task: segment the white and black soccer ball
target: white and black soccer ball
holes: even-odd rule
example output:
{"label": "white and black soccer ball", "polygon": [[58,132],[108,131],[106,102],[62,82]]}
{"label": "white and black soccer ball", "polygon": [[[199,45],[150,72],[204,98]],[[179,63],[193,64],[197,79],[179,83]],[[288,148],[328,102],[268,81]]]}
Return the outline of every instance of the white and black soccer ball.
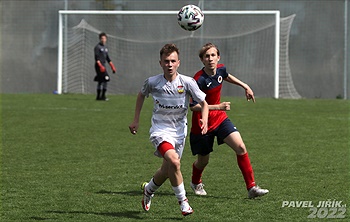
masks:
{"label": "white and black soccer ball", "polygon": [[200,8],[194,5],[186,5],[181,8],[178,13],[178,24],[184,29],[188,31],[194,31],[201,27],[203,23],[204,19],[204,15]]}

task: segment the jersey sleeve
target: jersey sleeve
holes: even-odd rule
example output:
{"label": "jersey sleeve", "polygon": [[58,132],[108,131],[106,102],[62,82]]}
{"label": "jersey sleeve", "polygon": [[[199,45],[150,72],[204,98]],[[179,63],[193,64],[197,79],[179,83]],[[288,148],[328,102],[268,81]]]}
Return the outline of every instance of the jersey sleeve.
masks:
{"label": "jersey sleeve", "polygon": [[206,94],[200,90],[196,81],[192,78],[188,81],[188,87],[190,94],[190,95],[192,98],[192,103],[191,101],[190,106],[193,106],[200,102],[204,101],[206,96]]}
{"label": "jersey sleeve", "polygon": [[189,106],[192,107],[198,104],[197,100],[196,102],[192,97],[190,97],[190,101]]}
{"label": "jersey sleeve", "polygon": [[109,64],[111,61],[110,57],[109,56],[108,51],[106,54],[106,59]]}
{"label": "jersey sleeve", "polygon": [[228,74],[226,70],[226,68],[222,63],[223,66],[220,67],[221,73],[220,74],[223,78],[224,79],[228,77]]}
{"label": "jersey sleeve", "polygon": [[[191,95],[190,100],[189,106],[192,107],[198,104],[198,102],[194,99],[193,98]],[[199,85],[198,79],[200,75],[197,76],[197,73],[194,78],[194,79],[196,82],[199,88],[200,88],[200,83]]]}
{"label": "jersey sleeve", "polygon": [[147,79],[146,79],[143,86],[142,87],[140,93],[141,91],[141,94],[147,97],[148,97],[151,92],[151,87],[149,82],[149,78]]}
{"label": "jersey sleeve", "polygon": [[100,50],[98,46],[95,46],[94,50],[95,60],[96,61],[100,60],[101,62],[100,55]]}

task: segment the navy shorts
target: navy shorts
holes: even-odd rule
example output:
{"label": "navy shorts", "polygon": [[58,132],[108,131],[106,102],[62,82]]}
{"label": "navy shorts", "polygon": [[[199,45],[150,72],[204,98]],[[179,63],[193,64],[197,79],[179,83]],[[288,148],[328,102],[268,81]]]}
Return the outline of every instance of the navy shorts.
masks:
{"label": "navy shorts", "polygon": [[224,139],[233,132],[239,131],[237,129],[231,121],[227,118],[214,130],[204,135],[200,134],[196,134],[190,133],[190,143],[192,154],[195,155],[199,154],[203,156],[207,155],[212,152],[213,152],[213,148],[215,136],[217,137],[217,141],[218,145],[220,145],[224,143]]}

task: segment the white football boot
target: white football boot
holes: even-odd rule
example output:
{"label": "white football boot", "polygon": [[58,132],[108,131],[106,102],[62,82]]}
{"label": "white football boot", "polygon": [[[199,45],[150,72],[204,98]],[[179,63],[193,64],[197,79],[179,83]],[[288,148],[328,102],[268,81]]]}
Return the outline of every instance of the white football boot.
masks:
{"label": "white football boot", "polygon": [[154,195],[155,194],[151,194],[147,192],[146,187],[148,184],[149,183],[145,182],[141,185],[141,189],[143,190],[142,207],[145,211],[149,211],[150,209],[151,204],[151,200]]}
{"label": "white football boot", "polygon": [[248,198],[250,198],[250,199],[265,195],[266,194],[270,191],[269,190],[260,188],[260,187],[256,185],[256,186],[253,187],[249,189],[248,194]]}
{"label": "white football boot", "polygon": [[195,184],[194,185],[191,181],[190,185],[195,194],[198,195],[202,196],[207,195],[207,193],[204,189],[204,185],[203,183]]}
{"label": "white football boot", "polygon": [[185,201],[179,201],[181,211],[183,216],[185,216],[189,215],[193,213],[193,209],[190,206],[188,202],[188,199],[183,200]]}

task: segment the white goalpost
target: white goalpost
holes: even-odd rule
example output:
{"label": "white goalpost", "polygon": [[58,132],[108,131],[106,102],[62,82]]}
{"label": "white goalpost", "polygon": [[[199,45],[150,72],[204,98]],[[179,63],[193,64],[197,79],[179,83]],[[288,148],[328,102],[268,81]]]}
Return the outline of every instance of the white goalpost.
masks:
{"label": "white goalpost", "polygon": [[[177,24],[176,16],[178,11],[111,11],[59,10],[58,37],[58,48],[57,93],[94,93],[92,79],[94,74],[93,63],[93,47],[98,43],[98,34],[103,31],[108,34],[108,45],[111,58],[117,66],[117,80],[112,80],[114,87],[111,93],[122,94],[133,93],[133,83],[138,88],[145,77],[160,72],[159,67],[150,64],[149,59],[154,63],[158,63],[157,54],[163,43],[172,42],[180,45],[181,72],[193,76],[195,71],[200,69],[201,65],[197,55],[198,50],[202,44],[210,41],[219,46],[222,52],[222,57],[226,66],[233,63],[232,71],[228,66],[228,71],[254,87],[263,97],[286,98],[301,98],[294,86],[289,66],[288,48],[290,28],[295,15],[280,19],[280,12],[275,10],[253,11],[203,11],[205,17],[203,26],[199,30],[192,32],[183,31]],[[146,67],[139,64],[138,59],[147,60]],[[144,67],[151,73],[145,73]]]}

